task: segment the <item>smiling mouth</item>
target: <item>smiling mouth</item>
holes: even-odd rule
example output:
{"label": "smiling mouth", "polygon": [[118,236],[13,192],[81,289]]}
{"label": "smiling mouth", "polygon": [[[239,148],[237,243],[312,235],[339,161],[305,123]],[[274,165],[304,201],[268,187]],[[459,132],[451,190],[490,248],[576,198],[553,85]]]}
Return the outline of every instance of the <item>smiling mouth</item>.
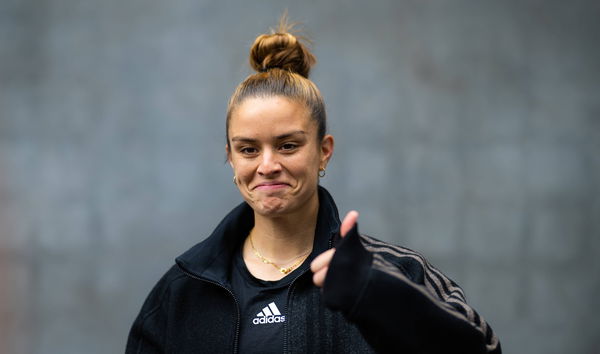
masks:
{"label": "smiling mouth", "polygon": [[275,190],[287,187],[289,186],[288,184],[279,182],[276,182],[272,183],[265,183],[257,185],[254,189],[257,190],[261,190],[268,191]]}

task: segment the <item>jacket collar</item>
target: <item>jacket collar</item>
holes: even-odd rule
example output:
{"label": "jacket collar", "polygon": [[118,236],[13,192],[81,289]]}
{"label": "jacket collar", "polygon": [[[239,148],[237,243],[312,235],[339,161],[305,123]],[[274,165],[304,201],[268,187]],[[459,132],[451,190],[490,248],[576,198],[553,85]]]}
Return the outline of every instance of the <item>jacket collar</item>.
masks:
{"label": "jacket collar", "polygon": [[[176,258],[177,265],[185,272],[193,276],[226,285],[235,252],[250,231],[254,224],[254,214],[252,209],[245,201],[236,207],[222,220],[209,237],[194,246],[183,254]],[[333,198],[324,187],[318,186],[319,208],[312,255],[308,257],[309,261],[325,250],[331,248],[339,234],[340,223],[338,211]]]}

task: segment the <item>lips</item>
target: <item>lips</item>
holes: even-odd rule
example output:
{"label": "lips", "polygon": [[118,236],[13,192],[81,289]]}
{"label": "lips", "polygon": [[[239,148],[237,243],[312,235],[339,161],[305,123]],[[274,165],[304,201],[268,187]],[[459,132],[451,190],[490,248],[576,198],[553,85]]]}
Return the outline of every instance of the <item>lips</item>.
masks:
{"label": "lips", "polygon": [[283,182],[274,181],[272,182],[265,182],[261,183],[254,187],[254,189],[261,190],[274,190],[287,187],[289,186],[288,184]]}

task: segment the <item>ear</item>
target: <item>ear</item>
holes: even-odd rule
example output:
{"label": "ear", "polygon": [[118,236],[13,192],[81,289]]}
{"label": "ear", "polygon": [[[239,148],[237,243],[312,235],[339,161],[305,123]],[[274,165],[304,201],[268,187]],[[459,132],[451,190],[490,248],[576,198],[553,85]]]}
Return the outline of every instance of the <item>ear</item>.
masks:
{"label": "ear", "polygon": [[328,134],[324,136],[321,142],[320,150],[321,154],[320,168],[326,168],[327,165],[334,152],[334,140],[333,136]]}
{"label": "ear", "polygon": [[231,152],[230,148],[228,144],[225,145],[225,146],[227,161],[230,165],[233,170],[233,165],[231,157]]}

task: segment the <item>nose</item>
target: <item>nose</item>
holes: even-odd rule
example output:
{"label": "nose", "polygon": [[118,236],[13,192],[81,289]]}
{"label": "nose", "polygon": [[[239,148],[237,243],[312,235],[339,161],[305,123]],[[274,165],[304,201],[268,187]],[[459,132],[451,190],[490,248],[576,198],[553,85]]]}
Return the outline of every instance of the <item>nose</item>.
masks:
{"label": "nose", "polygon": [[257,171],[259,175],[267,177],[279,173],[281,170],[281,166],[277,158],[277,154],[269,150],[265,150],[261,157],[261,160],[259,165]]}

